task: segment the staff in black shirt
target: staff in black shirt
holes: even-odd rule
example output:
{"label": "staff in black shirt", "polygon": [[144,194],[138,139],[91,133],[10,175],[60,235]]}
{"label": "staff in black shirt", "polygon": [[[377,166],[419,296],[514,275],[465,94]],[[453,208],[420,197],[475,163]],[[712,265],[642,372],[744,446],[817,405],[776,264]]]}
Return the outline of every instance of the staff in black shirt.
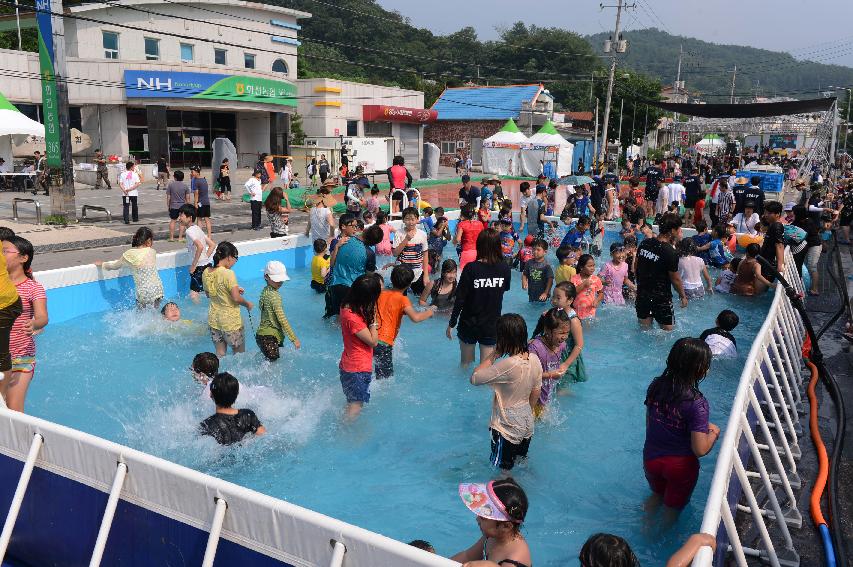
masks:
{"label": "staff in black shirt", "polygon": [[745,201],[746,203],[745,196],[749,181],[744,177],[737,177],[735,180],[735,185],[732,192],[735,202],[735,206],[734,213],[743,212]]}
{"label": "staff in black shirt", "polygon": [[651,328],[653,318],[663,330],[670,331],[674,324],[674,313],[671,286],[675,288],[680,298],[682,308],[686,307],[688,302],[678,270],[678,256],[673,244],[680,240],[682,222],[677,214],[666,213],[662,216],[659,225],[659,234],[656,238],[645,238],[637,250],[636,269],[637,286],[636,313],[641,327]]}
{"label": "staff in black shirt", "polygon": [[[775,201],[770,201],[765,206],[765,211],[762,219],[768,227],[760,251],[760,255],[772,265],[774,265],[779,273],[783,273],[784,265],[784,227],[779,221],[783,211],[783,206],[781,202]],[[770,281],[774,281],[775,277],[767,268],[762,265],[762,275]]]}
{"label": "staff in black shirt", "polygon": [[456,290],[454,306],[446,332],[448,339],[452,340],[452,331],[458,322],[457,334],[460,346],[461,365],[467,365],[474,361],[475,356],[474,347],[479,343],[480,357],[481,361],[490,355],[495,347],[497,337],[496,329],[497,321],[501,314],[503,294],[510,289],[511,275],[510,267],[504,262],[499,233],[495,228],[484,229],[478,236],[476,242],[477,260],[467,264],[463,270]]}
{"label": "staff in black shirt", "polygon": [[646,178],[645,195],[645,205],[647,217],[654,214],[654,208],[658,197],[659,181],[665,177],[660,166],[660,159],[656,159],[653,165],[647,168],[644,173]]}
{"label": "staff in black shirt", "polygon": [[[760,187],[761,177],[753,176],[750,181],[751,185],[744,190],[743,197],[743,204],[750,202],[755,202],[755,211],[759,216],[763,216],[765,194]],[[737,212],[743,212],[740,208]]]}

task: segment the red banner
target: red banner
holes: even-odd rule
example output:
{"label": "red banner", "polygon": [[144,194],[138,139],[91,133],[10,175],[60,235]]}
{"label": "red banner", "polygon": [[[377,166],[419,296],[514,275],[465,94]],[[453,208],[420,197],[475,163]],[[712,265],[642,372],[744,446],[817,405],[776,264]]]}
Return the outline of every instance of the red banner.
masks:
{"label": "red banner", "polygon": [[438,112],[431,109],[423,109],[381,105],[363,105],[363,120],[366,122],[373,121],[404,122],[422,124],[430,123],[437,120]]}

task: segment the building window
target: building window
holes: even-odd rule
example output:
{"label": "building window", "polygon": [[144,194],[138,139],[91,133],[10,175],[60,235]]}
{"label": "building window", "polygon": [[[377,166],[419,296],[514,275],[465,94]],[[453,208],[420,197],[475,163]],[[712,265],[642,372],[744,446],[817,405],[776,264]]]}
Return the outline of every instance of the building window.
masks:
{"label": "building window", "polygon": [[102,39],[105,56],[108,59],[118,59],[119,50],[118,41],[118,34],[114,32],[102,31]]}
{"label": "building window", "polygon": [[287,76],[288,72],[288,67],[285,61],[281,59],[277,59],[272,66],[272,71],[277,73],[281,73]]}
{"label": "building window", "polygon": [[160,59],[159,39],[151,38],[144,38],[145,56],[146,60],[156,61]]}
{"label": "building window", "polygon": [[180,51],[181,61],[184,63],[189,63],[193,62],[194,58],[194,47],[192,44],[182,43],[180,45]]}
{"label": "building window", "polygon": [[226,65],[226,53],[227,53],[225,49],[221,49],[215,48],[214,51],[214,63],[218,65]]}
{"label": "building window", "polygon": [[346,136],[358,137],[358,128],[359,120],[348,120],[346,127]]}
{"label": "building window", "polygon": [[365,137],[392,137],[392,124],[389,122],[364,122],[364,133]]}
{"label": "building window", "polygon": [[245,53],[244,56],[244,64],[245,68],[250,69],[255,69],[255,54]]}
{"label": "building window", "polygon": [[453,141],[441,141],[441,154],[455,154],[457,150],[457,142]]}

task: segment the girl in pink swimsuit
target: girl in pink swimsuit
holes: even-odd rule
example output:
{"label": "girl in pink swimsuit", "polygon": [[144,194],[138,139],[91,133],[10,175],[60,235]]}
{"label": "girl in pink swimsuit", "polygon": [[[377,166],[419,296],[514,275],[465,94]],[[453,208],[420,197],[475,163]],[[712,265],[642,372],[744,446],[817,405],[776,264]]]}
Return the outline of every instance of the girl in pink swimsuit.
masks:
{"label": "girl in pink swimsuit", "polygon": [[595,260],[590,254],[584,254],[579,258],[577,266],[578,272],[570,281],[575,285],[577,291],[577,295],[572,305],[578,317],[582,320],[591,319],[596,316],[596,310],[603,298],[603,285],[600,279],[595,273]]}
{"label": "girl in pink swimsuit", "polygon": [[608,304],[617,305],[625,305],[625,301],[623,293],[623,286],[627,285],[629,289],[635,287],[633,283],[628,279],[628,271],[629,267],[625,259],[626,255],[623,244],[613,243],[610,248],[612,261],[608,261],[599,273],[599,277],[603,280],[604,286],[604,302]]}

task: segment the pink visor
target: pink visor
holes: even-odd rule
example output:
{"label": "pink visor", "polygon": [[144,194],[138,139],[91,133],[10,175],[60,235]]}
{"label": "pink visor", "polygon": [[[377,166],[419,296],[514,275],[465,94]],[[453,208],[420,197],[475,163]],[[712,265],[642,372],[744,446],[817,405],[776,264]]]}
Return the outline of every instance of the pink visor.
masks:
{"label": "pink visor", "polygon": [[466,506],[477,516],[498,521],[506,521],[515,522],[506,513],[504,505],[495,494],[492,488],[493,480],[486,484],[480,483],[464,483],[459,485],[459,494]]}

